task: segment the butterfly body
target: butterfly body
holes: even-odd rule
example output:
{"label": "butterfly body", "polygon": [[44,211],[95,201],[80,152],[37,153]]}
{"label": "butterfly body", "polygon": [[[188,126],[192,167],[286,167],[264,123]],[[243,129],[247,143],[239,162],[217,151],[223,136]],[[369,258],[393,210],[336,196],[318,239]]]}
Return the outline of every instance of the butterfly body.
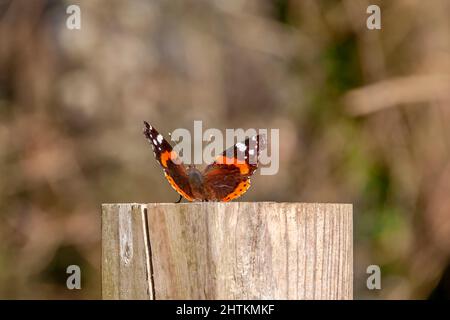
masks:
{"label": "butterfly body", "polygon": [[263,137],[259,136],[255,136],[235,145],[234,147],[224,151],[222,155],[218,156],[215,162],[209,165],[202,171],[198,170],[194,165],[184,166],[171,146],[156,130],[145,121],[144,134],[150,143],[153,149],[155,157],[162,167],[166,178],[170,184],[178,193],[189,201],[221,201],[225,202],[230,201],[240,196],[247,191],[250,186],[250,177],[257,168],[259,152],[265,147],[265,142]]}
{"label": "butterfly body", "polygon": [[201,171],[195,168],[195,166],[192,166],[188,167],[188,176],[189,184],[191,188],[192,195],[193,195],[195,200],[204,201],[208,201],[206,200],[211,199],[211,195],[208,192],[206,187],[205,187],[203,175]]}

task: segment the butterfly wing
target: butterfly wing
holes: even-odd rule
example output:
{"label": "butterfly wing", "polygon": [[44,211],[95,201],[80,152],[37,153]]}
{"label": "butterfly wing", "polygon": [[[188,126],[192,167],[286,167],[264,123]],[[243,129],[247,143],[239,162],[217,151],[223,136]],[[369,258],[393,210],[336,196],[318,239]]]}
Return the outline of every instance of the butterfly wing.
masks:
{"label": "butterfly wing", "polygon": [[232,147],[226,150],[217,158],[215,162],[207,166],[204,172],[204,176],[205,184],[209,190],[209,193],[215,195],[215,200],[227,202],[239,197],[247,191],[250,186],[250,177],[258,167],[258,162],[260,151],[264,149],[266,145],[264,136],[258,135],[247,139],[243,142],[239,142]]}
{"label": "butterfly wing", "polygon": [[144,121],[145,126],[143,131],[144,135],[151,145],[156,159],[163,168],[165,176],[172,187],[183,197],[190,201],[194,200],[185,167],[182,163],[175,151],[173,151],[172,147],[163,137],[158,131],[146,122]]}

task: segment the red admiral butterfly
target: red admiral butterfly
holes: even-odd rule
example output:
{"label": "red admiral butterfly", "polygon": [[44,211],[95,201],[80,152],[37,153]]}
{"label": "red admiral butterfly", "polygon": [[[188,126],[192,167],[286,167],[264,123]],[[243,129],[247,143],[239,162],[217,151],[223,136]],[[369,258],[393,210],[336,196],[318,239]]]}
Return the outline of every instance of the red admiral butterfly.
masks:
{"label": "red admiral butterfly", "polygon": [[182,196],[190,201],[220,201],[227,202],[239,197],[247,191],[250,186],[250,176],[257,170],[259,154],[265,147],[265,141],[264,136],[260,135],[254,136],[236,144],[218,156],[214,162],[206,167],[203,171],[198,170],[192,165],[185,167],[172,147],[155,128],[144,121],[145,126],[143,132],[145,136],[152,146],[156,160],[158,161],[163,168],[165,176],[173,188]]}

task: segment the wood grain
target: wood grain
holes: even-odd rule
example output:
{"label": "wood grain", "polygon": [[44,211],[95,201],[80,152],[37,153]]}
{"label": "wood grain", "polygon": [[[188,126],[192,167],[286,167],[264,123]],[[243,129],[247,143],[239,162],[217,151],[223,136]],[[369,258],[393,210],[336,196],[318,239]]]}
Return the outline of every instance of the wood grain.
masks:
{"label": "wood grain", "polygon": [[107,299],[328,299],[353,299],[352,206],[348,204],[321,204],[261,202],[257,203],[233,202],[229,203],[144,204],[103,205],[103,297]]}
{"label": "wood grain", "polygon": [[104,299],[153,299],[153,287],[151,283],[150,259],[148,245],[148,240],[146,224],[145,206],[134,204],[111,204],[113,205],[102,205],[102,294]]}

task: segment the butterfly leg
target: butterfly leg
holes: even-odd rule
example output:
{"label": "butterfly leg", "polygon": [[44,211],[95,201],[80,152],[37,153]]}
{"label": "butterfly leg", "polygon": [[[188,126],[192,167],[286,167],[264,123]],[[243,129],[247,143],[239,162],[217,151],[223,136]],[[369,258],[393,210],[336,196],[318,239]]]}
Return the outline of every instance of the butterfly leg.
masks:
{"label": "butterfly leg", "polygon": [[174,202],[176,203],[180,203],[182,199],[182,198],[181,194],[178,200],[179,201]]}

